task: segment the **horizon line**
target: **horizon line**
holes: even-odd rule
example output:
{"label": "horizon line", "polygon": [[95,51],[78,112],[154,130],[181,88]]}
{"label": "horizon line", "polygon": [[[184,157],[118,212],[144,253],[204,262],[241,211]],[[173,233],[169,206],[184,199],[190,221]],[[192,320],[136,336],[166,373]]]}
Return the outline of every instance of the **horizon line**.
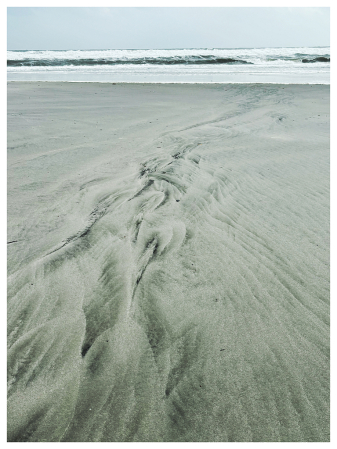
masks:
{"label": "horizon line", "polygon": [[293,46],[257,47],[185,47],[163,48],[92,48],[82,49],[78,48],[58,49],[7,49],[7,51],[43,51],[98,51],[121,50],[131,51],[154,50],[231,50],[254,49],[282,48],[330,48],[330,45],[320,45],[314,46]]}

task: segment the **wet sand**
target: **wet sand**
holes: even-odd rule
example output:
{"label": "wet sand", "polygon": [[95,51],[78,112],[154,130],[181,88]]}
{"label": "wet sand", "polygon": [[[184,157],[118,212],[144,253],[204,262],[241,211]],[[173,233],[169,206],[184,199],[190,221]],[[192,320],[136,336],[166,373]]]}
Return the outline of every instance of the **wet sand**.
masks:
{"label": "wet sand", "polygon": [[178,85],[10,82],[8,86],[8,441],[175,441],[329,441],[329,85]]}

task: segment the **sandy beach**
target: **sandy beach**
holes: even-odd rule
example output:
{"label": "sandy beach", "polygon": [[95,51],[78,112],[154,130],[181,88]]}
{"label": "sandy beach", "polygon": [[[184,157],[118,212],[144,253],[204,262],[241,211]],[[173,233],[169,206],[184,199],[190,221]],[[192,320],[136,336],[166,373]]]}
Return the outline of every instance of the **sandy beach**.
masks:
{"label": "sandy beach", "polygon": [[8,90],[8,441],[25,442],[156,441],[160,442],[329,441],[329,157],[330,85],[224,84],[141,84],[10,82]]}

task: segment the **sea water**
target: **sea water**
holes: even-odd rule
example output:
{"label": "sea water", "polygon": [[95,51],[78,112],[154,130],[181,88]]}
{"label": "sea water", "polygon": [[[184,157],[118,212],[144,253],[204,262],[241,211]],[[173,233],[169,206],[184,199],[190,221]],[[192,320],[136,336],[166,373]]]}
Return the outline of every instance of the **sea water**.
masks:
{"label": "sea water", "polygon": [[129,50],[47,50],[7,51],[7,81],[57,81],[80,82],[125,82],[148,83],[267,83],[330,84],[330,47],[302,47],[300,48],[271,48],[207,49]]}

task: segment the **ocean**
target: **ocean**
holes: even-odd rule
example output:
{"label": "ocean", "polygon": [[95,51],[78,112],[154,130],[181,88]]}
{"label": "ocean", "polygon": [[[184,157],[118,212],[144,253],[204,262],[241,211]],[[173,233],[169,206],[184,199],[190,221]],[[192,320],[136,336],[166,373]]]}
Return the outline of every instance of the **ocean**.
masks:
{"label": "ocean", "polygon": [[144,83],[270,83],[293,84],[330,84],[330,47],[302,47],[298,48],[272,48],[206,49],[130,50],[45,50],[7,51],[7,81],[55,81],[78,82],[121,82]]}

